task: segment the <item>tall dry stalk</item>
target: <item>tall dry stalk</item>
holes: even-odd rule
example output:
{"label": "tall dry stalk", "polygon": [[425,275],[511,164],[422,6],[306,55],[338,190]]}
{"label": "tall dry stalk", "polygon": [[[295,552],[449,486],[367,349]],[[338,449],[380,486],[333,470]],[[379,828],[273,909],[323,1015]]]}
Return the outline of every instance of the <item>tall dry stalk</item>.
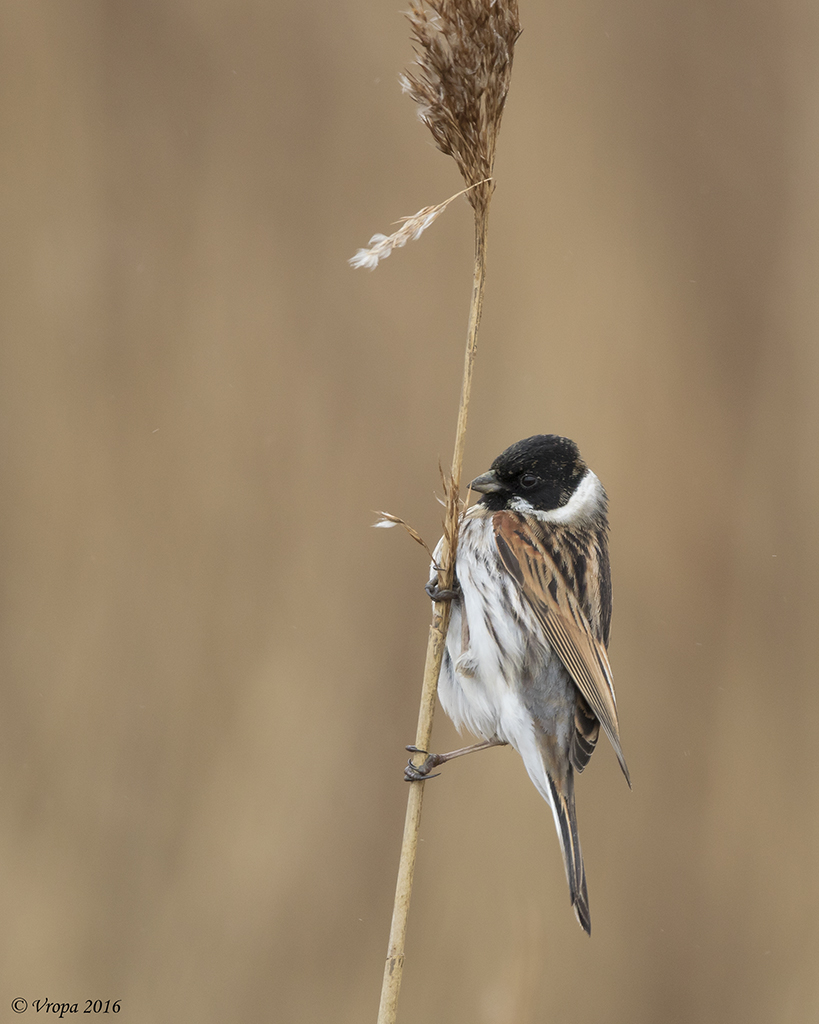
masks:
{"label": "tall dry stalk", "polygon": [[[418,106],[419,117],[428,126],[439,149],[455,161],[467,187],[466,194],[476,217],[474,272],[460,400],[450,477],[447,483],[444,540],[439,561],[439,584],[442,589],[452,589],[459,526],[460,488],[469,402],[484,292],[489,204],[494,187],[492,178],[496,142],[510,81],[514,47],[520,32],[517,0],[428,0],[411,3],[409,16],[416,53],[415,67],[401,82]],[[377,1024],[395,1024],[404,959],[404,948],[425,782],[412,782],[410,786],[389,944]],[[415,746],[429,750],[436,691],[450,613],[450,603],[435,603],[429,634]],[[360,250],[352,264],[372,267],[395,247],[404,243],[411,234],[406,226],[394,234],[395,243],[381,235],[374,237],[371,250]],[[416,218],[435,209],[426,207]]]}

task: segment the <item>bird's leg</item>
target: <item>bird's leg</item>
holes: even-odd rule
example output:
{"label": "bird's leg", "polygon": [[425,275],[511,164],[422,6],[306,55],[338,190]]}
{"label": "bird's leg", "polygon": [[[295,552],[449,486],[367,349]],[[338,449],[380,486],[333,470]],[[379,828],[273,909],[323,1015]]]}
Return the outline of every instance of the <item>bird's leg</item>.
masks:
{"label": "bird's leg", "polygon": [[415,765],[410,758],[404,772],[404,779],[409,782],[420,781],[438,776],[429,774],[432,769],[441,765],[450,760],[478,751],[501,745],[507,745],[506,741],[495,738],[484,741],[443,754],[429,753],[413,745],[409,745],[405,748],[412,753],[428,754],[425,760],[421,765]]}
{"label": "bird's leg", "polygon": [[456,600],[461,597],[461,590],[457,580],[454,581],[452,589],[445,589],[439,587],[437,575],[425,585],[425,591],[432,600],[436,602],[440,602]]}

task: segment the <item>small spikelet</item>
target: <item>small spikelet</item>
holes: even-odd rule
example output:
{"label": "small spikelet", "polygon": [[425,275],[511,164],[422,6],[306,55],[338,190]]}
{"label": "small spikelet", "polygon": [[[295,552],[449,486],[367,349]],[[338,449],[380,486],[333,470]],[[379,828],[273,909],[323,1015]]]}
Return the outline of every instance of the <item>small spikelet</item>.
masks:
{"label": "small spikelet", "polygon": [[403,527],[413,540],[424,548],[432,561],[434,561],[433,553],[421,535],[409,524],[401,518],[383,511],[378,511],[376,514],[380,517],[378,521],[372,525],[376,528],[393,528],[397,526]]}
{"label": "small spikelet", "polygon": [[[468,187],[438,205],[424,207],[412,216],[399,218],[401,226],[397,231],[388,236],[378,233],[371,237],[369,247],[360,249],[348,261],[352,267],[356,269],[364,267],[371,270],[375,269],[381,259],[387,258],[395,248],[403,247],[409,240],[417,240],[420,236],[447,207],[453,200],[470,191]],[[477,182],[472,188],[485,182]]]}
{"label": "small spikelet", "polygon": [[379,261],[388,257],[395,248],[402,247],[410,240],[417,240],[420,236],[446,207],[451,200],[431,207],[425,207],[412,216],[400,218],[402,226],[389,237],[379,232],[371,237],[368,248],[361,248],[347,261],[355,268],[375,269]]}

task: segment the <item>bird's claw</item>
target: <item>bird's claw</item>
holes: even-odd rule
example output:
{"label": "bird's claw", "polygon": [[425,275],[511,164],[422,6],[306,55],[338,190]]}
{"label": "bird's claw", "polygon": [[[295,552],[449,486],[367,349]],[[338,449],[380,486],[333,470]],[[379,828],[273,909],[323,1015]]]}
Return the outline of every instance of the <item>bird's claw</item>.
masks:
{"label": "bird's claw", "polygon": [[425,781],[432,778],[438,777],[441,773],[430,774],[431,770],[436,767],[441,763],[439,755],[433,754],[414,745],[407,745],[405,749],[412,753],[419,753],[427,755],[425,761],[420,765],[415,765],[410,758],[404,770],[404,781],[411,782]]}
{"label": "bird's claw", "polygon": [[424,771],[426,763],[420,766],[415,766],[410,759],[404,771],[404,781],[409,782],[427,781],[434,778],[438,777],[441,773],[430,774]]}
{"label": "bird's claw", "polygon": [[435,577],[425,585],[425,591],[432,600],[436,602],[446,602],[456,600],[461,597],[461,590],[456,580],[451,589],[439,588],[437,577]]}

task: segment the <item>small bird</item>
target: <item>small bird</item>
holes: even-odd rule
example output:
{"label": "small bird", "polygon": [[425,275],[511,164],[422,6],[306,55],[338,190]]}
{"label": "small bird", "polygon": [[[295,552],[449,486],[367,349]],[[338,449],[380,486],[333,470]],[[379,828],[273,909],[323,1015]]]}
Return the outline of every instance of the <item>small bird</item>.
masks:
{"label": "small bird", "polygon": [[434,565],[427,591],[435,601],[453,601],[438,689],[441,704],[458,729],[466,728],[482,742],[445,754],[430,754],[419,767],[410,762],[404,773],[408,782],[428,778],[431,769],[457,756],[497,745],[510,744],[521,756],[532,782],[552,809],[565,864],[573,909],[582,928],[591,934],[588,895],[575,811],[574,776],[586,767],[603,726],[630,787],[630,778],[621,747],[612,675],[607,655],[612,610],[606,494],[597,476],[585,465],[574,441],[555,435],[537,435],[515,443],[494,460],[491,469],[469,485],[483,497],[465,512],[460,527],[453,590],[440,590]]}

